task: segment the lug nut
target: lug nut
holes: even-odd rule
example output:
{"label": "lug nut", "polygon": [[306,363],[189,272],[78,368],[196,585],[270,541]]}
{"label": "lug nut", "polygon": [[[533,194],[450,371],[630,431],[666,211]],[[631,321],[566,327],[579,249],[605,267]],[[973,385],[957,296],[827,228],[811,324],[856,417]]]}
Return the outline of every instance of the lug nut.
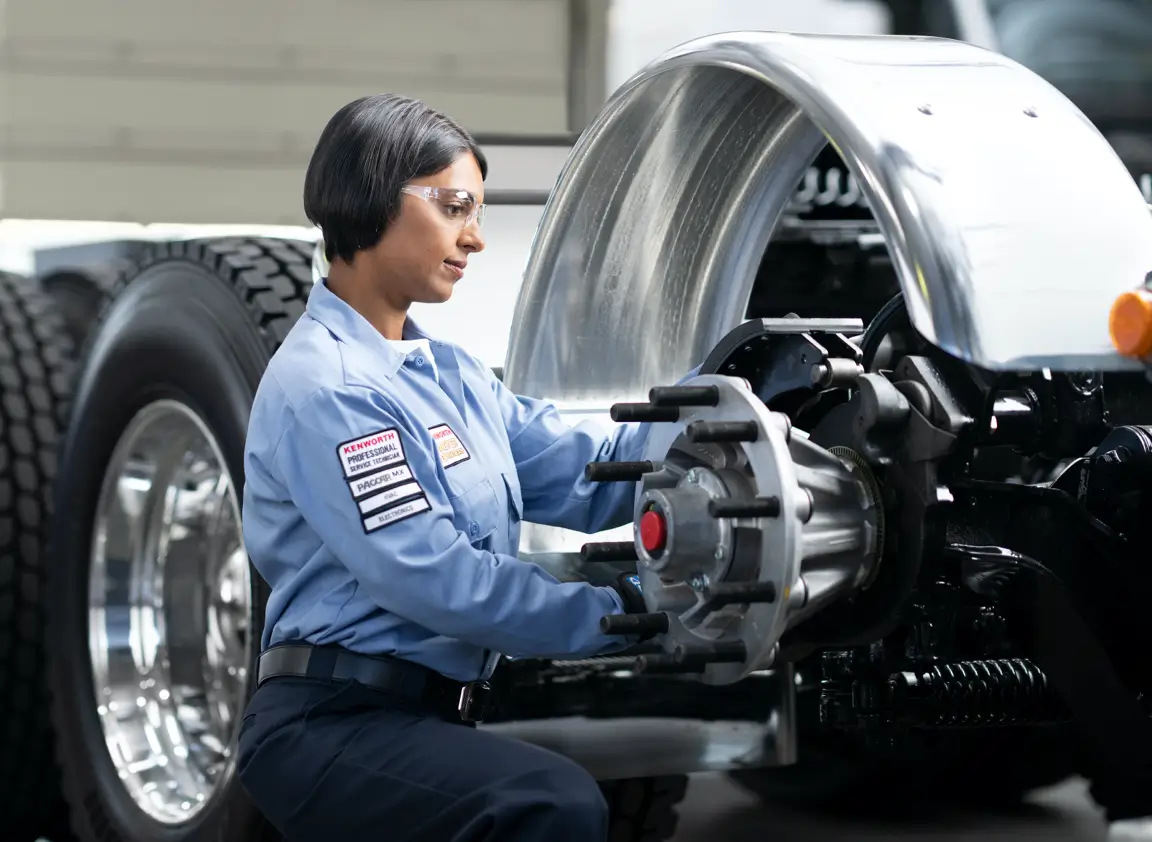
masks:
{"label": "lug nut", "polygon": [[704,647],[696,648],[689,648],[681,644],[676,646],[672,654],[675,661],[684,666],[702,666],[712,663],[737,663],[745,661],[748,653],[745,646],[740,640],[730,642],[717,642]]}
{"label": "lug nut", "polygon": [[581,549],[582,560],[589,563],[627,561],[634,561],[638,560],[634,542],[597,542],[584,544]]}
{"label": "lug nut", "polygon": [[759,431],[757,423],[753,421],[745,422],[722,422],[696,421],[689,424],[686,431],[690,440],[696,443],[752,442],[757,440]]}
{"label": "lug nut", "polygon": [[683,674],[702,673],[704,669],[703,665],[685,664],[677,660],[675,656],[670,654],[649,654],[636,657],[634,668],[637,672],[652,674]]}
{"label": "lug nut", "polygon": [[669,622],[667,614],[661,612],[644,614],[626,614],[608,615],[601,618],[600,623],[600,629],[603,634],[612,635],[655,634],[665,634],[669,628]]}
{"label": "lug nut", "polygon": [[649,461],[640,461],[636,462],[593,462],[586,465],[585,470],[585,479],[592,482],[633,482],[641,480],[643,475],[655,471],[655,464]]}
{"label": "lug nut", "polygon": [[676,386],[654,387],[649,391],[649,399],[653,405],[667,407],[686,407],[705,406],[714,407],[718,404],[720,395],[718,386],[713,385],[706,386]]}
{"label": "lug nut", "polygon": [[779,498],[773,496],[742,499],[709,500],[708,511],[711,516],[717,518],[739,518],[778,517],[781,512],[781,504]]}
{"label": "lug nut", "polygon": [[706,590],[703,595],[706,609],[711,611],[728,605],[739,604],[759,604],[776,602],[777,590],[775,584],[771,582],[725,582],[713,585]]}
{"label": "lug nut", "polygon": [[679,420],[679,409],[675,407],[655,406],[649,403],[617,403],[610,408],[610,415],[613,421],[620,423],[625,422],[673,422]]}

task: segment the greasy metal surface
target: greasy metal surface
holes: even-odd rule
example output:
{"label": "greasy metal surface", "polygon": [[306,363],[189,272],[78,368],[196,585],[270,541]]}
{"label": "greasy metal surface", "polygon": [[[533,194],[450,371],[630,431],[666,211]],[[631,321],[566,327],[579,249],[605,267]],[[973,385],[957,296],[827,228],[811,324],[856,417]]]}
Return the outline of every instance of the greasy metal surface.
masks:
{"label": "greasy metal surface", "polygon": [[89,585],[89,645],[96,706],[109,754],[122,783],[139,808],[160,824],[178,824],[192,819],[230,779],[235,767],[233,747],[248,688],[252,610],[249,565],[242,539],[236,490],[214,438],[195,412],[175,401],[161,400],[146,406],[129,424],[110,459],[96,513]]}
{"label": "greasy metal surface", "polygon": [[704,358],[711,346],[744,317],[757,266],[782,210],[828,136],[868,198],[891,253],[916,327],[943,348],[989,367],[1131,367],[1112,351],[1106,325],[1114,295],[1137,285],[1152,267],[1152,221],[1136,184],[1105,140],[1067,99],[1037,75],[1004,57],[968,44],[938,39],[740,32],[709,36],[672,49],[619,89],[576,144],[543,216],[525,274],[505,369],[505,382],[515,391],[588,405],[643,399],[649,386],[672,383]]}

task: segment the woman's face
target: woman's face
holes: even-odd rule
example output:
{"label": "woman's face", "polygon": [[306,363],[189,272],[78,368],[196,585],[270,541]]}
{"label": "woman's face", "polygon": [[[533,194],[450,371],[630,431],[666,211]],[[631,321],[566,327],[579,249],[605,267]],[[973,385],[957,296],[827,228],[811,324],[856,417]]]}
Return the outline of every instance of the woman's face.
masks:
{"label": "woman's face", "polygon": [[[410,181],[401,195],[401,210],[378,244],[356,258],[367,257],[371,267],[371,276],[380,283],[382,295],[401,310],[413,303],[439,303],[450,299],[455,284],[463,278],[467,261],[470,255],[485,248],[479,219],[474,211],[484,200],[482,175],[473,154],[465,153],[448,167],[435,174]],[[438,193],[421,188],[439,188]]]}

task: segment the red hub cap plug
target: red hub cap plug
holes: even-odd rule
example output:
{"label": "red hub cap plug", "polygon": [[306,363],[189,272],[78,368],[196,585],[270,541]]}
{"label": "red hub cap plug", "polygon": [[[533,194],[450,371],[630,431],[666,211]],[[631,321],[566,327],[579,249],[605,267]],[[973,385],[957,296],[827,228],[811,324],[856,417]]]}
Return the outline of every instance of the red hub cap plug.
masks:
{"label": "red hub cap plug", "polygon": [[662,513],[654,509],[650,509],[643,514],[640,520],[639,531],[642,545],[647,552],[652,553],[658,552],[664,548],[667,540],[667,526],[665,518]]}

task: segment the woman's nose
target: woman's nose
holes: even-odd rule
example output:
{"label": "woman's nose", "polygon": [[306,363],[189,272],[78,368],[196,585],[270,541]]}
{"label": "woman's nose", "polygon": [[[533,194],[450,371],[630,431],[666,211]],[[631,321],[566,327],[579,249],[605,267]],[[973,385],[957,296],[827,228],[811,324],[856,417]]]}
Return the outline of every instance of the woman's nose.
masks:
{"label": "woman's nose", "polygon": [[474,220],[462,229],[458,242],[461,247],[471,252],[477,252],[483,250],[485,246],[485,241],[478,221]]}

